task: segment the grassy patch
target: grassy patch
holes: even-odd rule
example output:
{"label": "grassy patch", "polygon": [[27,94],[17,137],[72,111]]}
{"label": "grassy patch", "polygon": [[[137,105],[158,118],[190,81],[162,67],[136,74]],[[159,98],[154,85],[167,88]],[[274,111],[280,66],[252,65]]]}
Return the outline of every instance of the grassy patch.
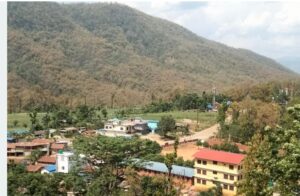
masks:
{"label": "grassy patch", "polygon": [[[8,114],[8,130],[25,129],[27,129],[28,130],[31,124],[30,119],[28,113],[10,113],[12,114]],[[40,120],[44,114],[45,113],[38,113],[37,119],[38,118]],[[17,126],[14,126],[14,121],[17,120],[18,122]],[[24,124],[27,124],[27,128],[24,127]]]}
{"label": "grassy patch", "polygon": [[[197,120],[197,112],[195,111],[170,111],[172,112],[151,113],[145,113],[131,114],[127,117],[140,117],[146,120],[160,120],[161,116],[169,115],[173,116],[176,120],[186,119]],[[11,113],[13,114],[8,114],[8,130],[21,129],[25,129],[23,124],[27,124],[27,128],[26,129],[29,129],[31,122],[30,124],[30,119],[28,115],[28,113]],[[199,124],[199,128],[200,130],[208,127],[216,123],[216,119],[217,113],[209,112],[199,112],[198,116]],[[115,117],[115,113],[118,109],[108,109],[108,118],[112,118]],[[41,119],[44,114],[45,113],[38,113],[38,119],[41,120]],[[13,123],[16,119],[18,122],[17,126],[15,127]]]}

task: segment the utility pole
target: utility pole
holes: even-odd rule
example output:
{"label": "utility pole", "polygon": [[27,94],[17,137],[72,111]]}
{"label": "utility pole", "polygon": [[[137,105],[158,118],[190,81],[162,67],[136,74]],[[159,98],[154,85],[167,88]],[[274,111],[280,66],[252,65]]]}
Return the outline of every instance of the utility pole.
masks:
{"label": "utility pole", "polygon": [[213,108],[215,108],[215,101],[216,103],[215,98],[216,94],[216,90],[215,85],[212,90],[213,94],[213,101],[212,99]]}

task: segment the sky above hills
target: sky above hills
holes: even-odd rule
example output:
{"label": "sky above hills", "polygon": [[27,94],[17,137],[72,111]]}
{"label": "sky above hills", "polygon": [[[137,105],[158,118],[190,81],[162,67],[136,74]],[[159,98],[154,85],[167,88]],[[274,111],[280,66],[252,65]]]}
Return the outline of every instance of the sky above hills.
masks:
{"label": "sky above hills", "polygon": [[272,58],[287,66],[293,70],[300,73],[300,14],[299,10],[300,6],[300,2],[215,2],[170,2],[165,1],[131,2],[125,2],[121,1],[120,3],[126,4],[151,15],[166,19],[181,25],[187,28],[200,36],[223,43],[230,46],[249,49],[261,54]]}

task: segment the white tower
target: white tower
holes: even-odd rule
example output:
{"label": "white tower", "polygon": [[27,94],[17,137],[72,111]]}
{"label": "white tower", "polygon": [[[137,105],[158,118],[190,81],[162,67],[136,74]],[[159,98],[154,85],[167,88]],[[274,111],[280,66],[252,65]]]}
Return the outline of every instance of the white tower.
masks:
{"label": "white tower", "polygon": [[56,166],[57,172],[66,173],[68,173],[70,170],[72,165],[72,161],[70,161],[70,157],[74,155],[72,152],[67,152],[59,151],[57,155],[56,164]]}

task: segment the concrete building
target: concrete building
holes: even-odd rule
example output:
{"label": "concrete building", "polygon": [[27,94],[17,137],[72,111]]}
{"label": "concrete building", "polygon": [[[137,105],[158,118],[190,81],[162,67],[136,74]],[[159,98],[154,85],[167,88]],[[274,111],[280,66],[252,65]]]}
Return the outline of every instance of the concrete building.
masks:
{"label": "concrete building", "polygon": [[56,159],[56,171],[58,172],[65,173],[69,173],[69,172],[71,168],[74,163],[74,161],[72,161],[72,156],[75,154],[71,152],[67,152],[59,151],[56,156],[57,156]]}
{"label": "concrete building", "polygon": [[150,129],[147,124],[147,121],[143,120],[139,118],[134,118],[127,120],[111,119],[109,120],[105,123],[103,131],[110,132],[127,134],[139,132],[140,133],[149,133]]}
{"label": "concrete building", "polygon": [[194,167],[194,184],[197,190],[206,190],[215,186],[215,184],[220,183],[222,187],[223,191],[223,195],[235,195],[237,192],[236,182],[242,179],[242,173],[241,175],[242,167],[242,162],[246,155],[220,151],[213,150],[204,148],[197,152],[194,156],[195,160]]}

